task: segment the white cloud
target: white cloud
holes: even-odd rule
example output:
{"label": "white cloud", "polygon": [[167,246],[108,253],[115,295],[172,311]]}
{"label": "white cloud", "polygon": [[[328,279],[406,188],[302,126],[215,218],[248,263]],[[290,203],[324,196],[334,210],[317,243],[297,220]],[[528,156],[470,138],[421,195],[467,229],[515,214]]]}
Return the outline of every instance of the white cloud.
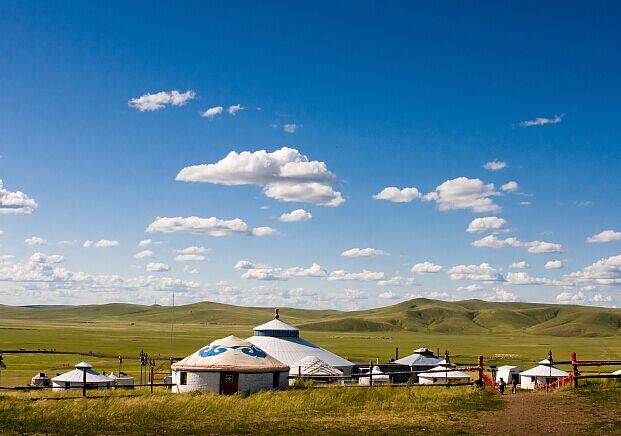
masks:
{"label": "white cloud", "polygon": [[391,291],[388,291],[378,294],[378,298],[383,299],[394,299],[398,298],[397,294]]}
{"label": "white cloud", "polygon": [[596,234],[588,237],[586,240],[587,243],[602,243],[616,241],[621,241],[621,232],[610,230],[606,230]]}
{"label": "white cloud", "polygon": [[539,285],[562,286],[568,286],[571,284],[563,281],[553,280],[545,278],[534,277],[525,272],[509,272],[506,277],[507,282],[513,285]]}
{"label": "white cloud", "polygon": [[509,268],[516,269],[526,269],[530,268],[530,265],[525,261],[517,261],[519,262],[514,262],[509,265]]}
{"label": "white cloud", "polygon": [[177,261],[181,262],[198,261],[203,261],[205,260],[205,256],[196,254],[180,254],[175,256],[174,260]]}
{"label": "white cloud", "polygon": [[564,267],[565,263],[563,260],[549,260],[543,267],[547,270],[556,269],[560,269]]}
{"label": "white cloud", "polygon": [[237,105],[232,105],[228,107],[227,111],[229,114],[234,116],[238,112],[244,109],[241,105],[242,104],[235,104]]}
{"label": "white cloud", "polygon": [[39,252],[35,252],[28,260],[33,263],[44,264],[56,264],[60,263],[64,261],[64,257],[61,255],[46,255]]}
{"label": "white cloud", "polygon": [[568,277],[579,282],[585,282],[600,285],[616,285],[621,284],[621,255],[616,255],[610,257],[601,259],[578,272],[571,273]]}
{"label": "white cloud", "polygon": [[377,281],[385,279],[385,272],[376,272],[367,270],[363,270],[360,272],[354,273],[348,272],[344,270],[337,270],[331,272],[327,280],[334,281]]}
{"label": "white cloud", "polygon": [[57,245],[62,246],[70,246],[75,245],[77,244],[77,240],[60,240],[62,241],[58,241]]}
{"label": "white cloud", "polygon": [[425,262],[414,264],[410,271],[417,274],[437,273],[443,270],[443,267],[439,265],[426,261]]}
{"label": "white cloud", "polygon": [[210,249],[200,246],[188,246],[188,247],[181,249],[174,250],[176,254],[175,261],[204,261],[205,257],[204,254],[209,253]]}
{"label": "white cloud", "polygon": [[296,267],[284,268],[276,267],[272,267],[268,265],[258,265],[246,260],[240,260],[235,266],[236,269],[245,270],[245,272],[242,276],[242,278],[268,281],[285,281],[293,278],[306,277],[326,277],[327,273],[325,269],[314,262],[309,268]]}
{"label": "white cloud", "polygon": [[208,248],[200,246],[188,246],[188,247],[181,249],[174,250],[176,254],[205,254],[210,252],[211,250]]}
{"label": "white cloud", "polygon": [[146,270],[150,272],[163,272],[170,271],[170,266],[164,263],[152,262],[153,263],[148,263],[146,266]]}
{"label": "white cloud", "polygon": [[564,113],[560,115],[556,115],[550,118],[546,117],[538,117],[534,119],[530,120],[526,120],[519,123],[520,126],[525,127],[542,126],[550,124],[554,124],[561,123],[564,117]]}
{"label": "white cloud", "polygon": [[40,237],[34,236],[31,237],[24,240],[24,242],[25,244],[33,246],[34,245],[43,245],[47,244],[47,241],[44,239]]}
{"label": "white cloud", "polygon": [[586,300],[585,294],[580,291],[573,293],[566,291],[565,292],[559,293],[556,297],[557,302],[562,303],[573,303],[582,302]]}
{"label": "white cloud", "polygon": [[4,188],[2,179],[0,182],[0,214],[31,214],[37,207],[36,201],[21,191],[9,191]]}
{"label": "white cloud", "polygon": [[307,221],[312,219],[312,214],[303,209],[297,209],[288,213],[284,213],[279,217],[279,221],[284,222],[294,222]]}
{"label": "white cloud", "polygon": [[471,243],[472,247],[483,248],[491,248],[496,249],[505,247],[526,248],[529,253],[537,254],[550,253],[560,253],[562,250],[562,245],[543,241],[535,241],[525,242],[513,237],[503,239],[493,235],[489,235]]}
{"label": "white cloud", "polygon": [[461,286],[457,288],[457,291],[461,291],[474,292],[482,291],[485,289],[484,288],[477,284],[472,284],[465,286]]}
{"label": "white cloud", "polygon": [[519,187],[518,183],[514,181],[511,181],[504,184],[501,186],[501,190],[505,192],[514,192],[518,190],[520,188]]}
{"label": "white cloud", "polygon": [[480,233],[490,231],[495,233],[507,231],[503,228],[507,225],[507,221],[505,219],[492,216],[487,217],[475,218],[469,225],[466,231],[470,233]]}
{"label": "white cloud", "polygon": [[612,297],[613,296],[600,294],[596,294],[592,297],[591,301],[598,303],[610,303],[614,301]]}
{"label": "white cloud", "polygon": [[183,271],[189,274],[199,274],[199,270],[193,267],[188,266],[190,265],[185,265],[187,266],[184,266]]}
{"label": "white cloud", "polygon": [[268,236],[278,234],[278,231],[270,227],[266,226],[261,226],[263,227],[257,227],[253,229],[252,230],[252,235],[257,237]]}
{"label": "white cloud", "polygon": [[452,267],[448,270],[451,280],[467,280],[489,282],[505,281],[502,275],[488,263],[482,263],[479,265],[459,265]]}
{"label": "white cloud", "polygon": [[523,201],[518,203],[520,204],[518,205],[525,206],[530,206],[532,203],[529,201]]}
{"label": "white cloud", "polygon": [[518,296],[511,292],[501,288],[494,289],[494,293],[490,295],[486,295],[484,298],[487,300],[491,301],[510,302],[518,300]]}
{"label": "white cloud", "polygon": [[298,125],[294,123],[289,123],[291,124],[284,124],[282,127],[284,132],[287,133],[296,133],[294,132],[298,129]]}
{"label": "white cloud", "polygon": [[247,224],[242,220],[238,218],[231,220],[224,220],[214,217],[205,218],[192,216],[190,217],[158,217],[147,227],[146,232],[162,232],[166,233],[179,232],[201,234],[206,234],[215,237],[219,237],[239,235],[247,235],[262,236],[269,233],[269,227],[260,227],[250,230]]}
{"label": "white cloud", "polygon": [[203,182],[226,185],[246,185],[251,184],[263,187],[264,194],[271,198],[284,201],[306,202],[324,206],[337,206],[344,202],[341,193],[334,190],[333,185],[337,182],[336,177],[328,169],[324,162],[310,161],[296,149],[285,147],[273,152],[262,150],[254,152],[230,152],[226,157],[215,163],[191,166],[183,168],[176,176],[176,180],[190,182]]}
{"label": "white cloud", "polygon": [[486,184],[479,179],[471,179],[464,177],[448,180],[436,187],[435,191],[426,194],[423,198],[424,201],[436,201],[438,210],[443,211],[465,209],[469,209],[476,213],[489,212],[498,212],[501,208],[495,203],[491,197],[500,195],[496,190],[492,183]]}
{"label": "white cloud", "polygon": [[196,94],[195,92],[191,90],[181,93],[177,90],[167,91],[163,91],[153,94],[146,94],[141,96],[141,97],[130,99],[128,103],[130,107],[136,109],[141,112],[148,111],[156,111],[161,109],[168,105],[179,106],[183,106],[189,101],[195,98]]}
{"label": "white cloud", "polygon": [[385,251],[380,249],[370,248],[352,248],[341,253],[341,256],[346,257],[370,257],[383,256],[387,256],[390,254]]}
{"label": "white cloud", "polygon": [[408,287],[416,284],[414,279],[410,277],[395,276],[385,280],[380,280],[376,283],[380,286],[385,287]]}
{"label": "white cloud", "polygon": [[351,289],[344,289],[342,295],[338,297],[347,300],[359,300],[366,299],[369,297],[368,296],[367,292],[359,290]]}
{"label": "white cloud", "polygon": [[216,107],[211,107],[207,109],[201,113],[201,117],[208,118],[210,119],[222,114],[223,110],[223,106],[214,106]]}
{"label": "white cloud", "polygon": [[83,243],[83,247],[88,248],[96,247],[97,248],[108,248],[120,245],[118,241],[114,240],[101,239],[101,240],[94,242],[96,241],[87,240]]}
{"label": "white cloud", "polygon": [[151,239],[143,239],[138,243],[138,247],[143,248],[147,247],[151,245],[152,241]]}
{"label": "white cloud", "polygon": [[383,200],[400,203],[414,201],[412,200],[421,198],[421,195],[417,188],[412,187],[408,187],[401,189],[394,187],[386,187],[381,191],[377,194],[373,195],[372,199],[379,200]]}
{"label": "white cloud", "polygon": [[133,258],[136,259],[143,259],[156,257],[155,256],[153,252],[154,251],[149,250],[143,250],[133,255]]}
{"label": "white cloud", "polygon": [[492,171],[497,171],[503,169],[507,167],[507,163],[503,161],[493,160],[495,161],[490,161],[484,164],[482,168]]}

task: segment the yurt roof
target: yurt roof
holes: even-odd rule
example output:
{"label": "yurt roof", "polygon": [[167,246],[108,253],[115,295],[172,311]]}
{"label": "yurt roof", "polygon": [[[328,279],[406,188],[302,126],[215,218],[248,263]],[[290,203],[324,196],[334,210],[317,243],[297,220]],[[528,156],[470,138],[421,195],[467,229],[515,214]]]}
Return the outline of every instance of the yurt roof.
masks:
{"label": "yurt roof", "polygon": [[[102,374],[92,369],[92,365],[86,364],[88,366],[84,366],[85,362],[82,362],[78,364],[77,363],[76,367],[80,366],[86,368],[86,383],[105,383],[112,382],[113,379]],[[52,382],[83,382],[84,373],[82,369],[77,369],[77,368],[52,378],[51,379]]]}
{"label": "yurt roof", "polygon": [[339,376],[344,375],[342,371],[332,366],[315,356],[306,356],[291,366],[290,373],[295,375],[296,374],[318,376]]}
{"label": "yurt roof", "polygon": [[497,370],[504,370],[519,369],[519,367],[518,366],[508,365],[502,365],[497,368]]}
{"label": "yurt roof", "polygon": [[127,375],[118,375],[113,372],[107,376],[115,380],[120,379],[130,379],[134,380],[134,377]]}
{"label": "yurt roof", "polygon": [[279,319],[274,319],[258,326],[254,327],[254,330],[262,331],[265,330],[274,330],[295,331],[299,331],[299,329],[288,324],[284,322]]}
{"label": "yurt roof", "polygon": [[545,359],[544,361],[539,362],[539,365],[528,370],[521,372],[520,375],[527,376],[554,377],[564,377],[569,375],[568,373],[555,367],[550,364],[549,360]]}
{"label": "yurt roof", "polygon": [[413,354],[404,357],[395,361],[395,363],[402,364],[410,366],[432,366],[437,365],[440,361],[442,359],[434,355],[432,351],[425,347],[415,349]]}
{"label": "yurt roof", "polygon": [[256,335],[246,339],[250,342],[286,364],[292,365],[307,356],[315,356],[330,365],[336,367],[350,367],[354,365],[351,362],[300,337],[280,337],[264,336]]}
{"label": "yurt roof", "polygon": [[611,374],[616,375],[621,375],[621,369],[615,371]]}
{"label": "yurt roof", "polygon": [[258,372],[289,371],[289,367],[267,353],[260,348],[247,341],[234,336],[230,336],[216,340],[180,361],[175,363],[170,367],[174,370],[203,371],[225,371],[248,372]]}
{"label": "yurt roof", "polygon": [[443,359],[438,365],[430,370],[426,373],[419,373],[417,377],[422,378],[469,378],[469,375],[464,372],[455,369],[456,365],[450,363]]}

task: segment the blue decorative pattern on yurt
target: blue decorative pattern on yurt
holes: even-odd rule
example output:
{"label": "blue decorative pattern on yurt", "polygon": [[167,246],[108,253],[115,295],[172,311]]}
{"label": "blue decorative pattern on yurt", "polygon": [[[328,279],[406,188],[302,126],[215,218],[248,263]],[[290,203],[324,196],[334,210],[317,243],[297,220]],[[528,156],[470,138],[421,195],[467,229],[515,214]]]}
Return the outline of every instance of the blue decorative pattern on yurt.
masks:
{"label": "blue decorative pattern on yurt", "polygon": [[216,345],[210,345],[205,347],[198,352],[198,355],[202,357],[211,357],[216,356],[225,352],[228,350],[235,350],[240,349],[242,353],[252,357],[264,358],[268,355],[264,351],[259,348],[255,346],[228,346],[230,347],[214,344]]}

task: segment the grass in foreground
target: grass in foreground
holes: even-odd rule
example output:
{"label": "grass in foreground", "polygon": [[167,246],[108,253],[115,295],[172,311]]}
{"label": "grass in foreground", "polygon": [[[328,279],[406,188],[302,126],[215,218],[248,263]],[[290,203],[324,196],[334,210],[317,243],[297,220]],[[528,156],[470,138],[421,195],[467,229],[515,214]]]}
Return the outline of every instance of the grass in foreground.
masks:
{"label": "grass in foreground", "polygon": [[[53,394],[8,394],[0,397],[0,432],[69,434],[150,434],[161,433],[172,434],[200,432],[211,434],[308,434],[327,433],[334,434],[408,431],[423,430],[437,434],[468,433],[476,411],[501,409],[503,403],[491,392],[477,390],[471,387],[394,387],[365,388],[329,387],[323,388],[258,393],[245,397],[237,395],[228,397],[197,393],[185,394],[157,393],[149,396],[145,391],[104,393],[101,398],[46,398]],[[32,395],[40,397],[33,402]]]}

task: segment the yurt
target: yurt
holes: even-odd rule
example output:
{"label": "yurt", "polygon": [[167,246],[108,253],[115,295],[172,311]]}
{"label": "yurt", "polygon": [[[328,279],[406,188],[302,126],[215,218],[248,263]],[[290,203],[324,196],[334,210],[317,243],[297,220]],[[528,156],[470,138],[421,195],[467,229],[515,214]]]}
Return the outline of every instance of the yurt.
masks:
{"label": "yurt", "polygon": [[[337,377],[343,376],[343,372],[340,370],[332,366],[315,356],[307,356],[290,366],[290,376],[300,376],[306,379],[311,379],[320,382],[337,382],[340,380]],[[295,379],[290,379],[290,384],[294,383]]]}
{"label": "yurt", "polygon": [[40,372],[33,376],[30,382],[29,386],[38,387],[47,387],[51,386],[51,378],[44,373]]}
{"label": "yurt", "polygon": [[621,375],[621,369],[620,369],[618,370],[617,370],[613,372],[612,371],[612,375]]}
{"label": "yurt", "polygon": [[425,347],[424,347],[413,350],[413,354],[404,357],[395,361],[395,363],[409,366],[413,371],[420,370],[425,370],[430,369],[436,366],[442,359],[434,354],[431,350]]}
{"label": "yurt", "polygon": [[315,356],[329,365],[340,370],[346,375],[350,375],[353,365],[353,363],[300,337],[299,334],[299,329],[285,323],[279,319],[278,310],[274,319],[253,329],[253,336],[247,339],[250,342],[289,366],[293,365],[305,357],[310,356]]}
{"label": "yurt", "polygon": [[470,381],[469,375],[456,369],[456,365],[452,364],[444,359],[438,363],[438,365],[427,372],[418,374],[420,384],[440,384],[463,383]]}
{"label": "yurt", "polygon": [[366,386],[372,385],[388,384],[391,382],[390,375],[385,373],[379,366],[374,366],[371,371],[372,377],[359,377],[358,381],[359,385]]}
{"label": "yurt", "polygon": [[568,373],[555,367],[554,366],[550,359],[545,359],[539,362],[539,365],[526,371],[520,373],[520,385],[522,389],[534,389],[537,387],[544,387],[555,382],[559,379],[568,376]]}
{"label": "yurt", "polygon": [[75,365],[75,369],[55,377],[51,379],[53,390],[66,390],[74,388],[83,388],[83,383],[84,371],[86,371],[86,384],[89,389],[104,389],[111,388],[114,384],[114,380],[92,369],[93,368],[91,364],[86,362],[81,362]]}
{"label": "yurt", "polygon": [[116,388],[133,388],[135,382],[135,378],[130,376],[123,372],[116,374],[113,372],[107,376],[114,380],[114,384]]}
{"label": "yurt", "polygon": [[282,389],[286,388],[290,368],[258,347],[249,342],[234,336],[230,336],[216,340],[180,361],[172,365],[173,392],[183,392],[199,390],[222,394],[249,393],[267,389]]}
{"label": "yurt", "polygon": [[516,380],[518,384],[520,381],[520,368],[516,366],[508,365],[504,365],[497,368],[496,377],[496,383],[498,383],[502,377],[506,384],[510,385],[513,379],[517,379]]}

